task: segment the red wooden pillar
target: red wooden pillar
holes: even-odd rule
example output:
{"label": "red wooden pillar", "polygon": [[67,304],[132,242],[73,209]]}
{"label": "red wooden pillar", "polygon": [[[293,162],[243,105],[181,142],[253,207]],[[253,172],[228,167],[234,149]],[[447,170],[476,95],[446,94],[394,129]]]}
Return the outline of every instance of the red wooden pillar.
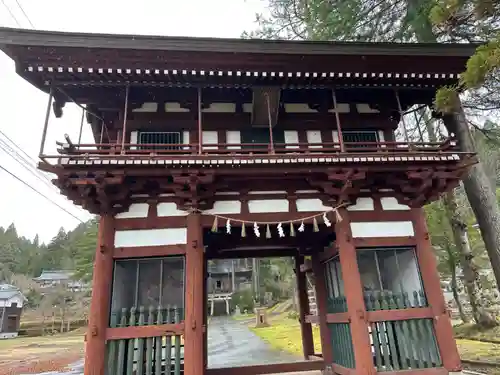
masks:
{"label": "red wooden pillar", "polygon": [[439,276],[437,270],[437,262],[429,239],[429,235],[425,219],[424,213],[422,208],[414,208],[411,212],[417,244],[416,252],[425,292],[428,303],[432,310],[434,318],[434,325],[437,341],[440,351],[443,365],[448,371],[453,372],[461,371],[461,363],[455,340],[451,322],[449,316],[441,288]]}
{"label": "red wooden pillar", "polygon": [[296,274],[297,288],[299,311],[299,319],[301,327],[301,331],[303,351],[304,358],[308,360],[310,356],[314,354],[314,348],[313,337],[312,324],[306,322],[306,316],[310,314],[306,275],[305,272],[300,272],[300,265],[303,264],[304,256],[295,256],[295,270]]}
{"label": "red wooden pillar", "polygon": [[325,281],[324,266],[320,261],[319,256],[316,254],[312,256],[312,266],[315,280],[316,298],[316,303],[320,328],[321,343],[322,349],[322,354],[325,366],[330,366],[333,362],[333,351],[330,333],[327,322],[327,293]]}
{"label": "red wooden pillar", "polygon": [[203,375],[204,371],[204,335],[203,330],[205,312],[204,307],[204,256],[203,233],[200,213],[190,213],[187,218],[186,271],[185,302],[184,367],[184,375]]}
{"label": "red wooden pillar", "polygon": [[340,260],[342,276],[344,281],[344,292],[346,298],[354,353],[356,373],[365,375],[375,374],[375,370],[372,356],[371,347],[366,318],[366,309],[364,301],[363,290],[357,260],[356,248],[353,243],[348,211],[342,208],[340,213],[343,220],[336,224],[336,242]]}
{"label": "red wooden pillar", "polygon": [[99,223],[98,238],[94,266],[92,288],[92,294],[89,317],[89,323],[86,335],[86,343],[84,369],[84,375],[104,375],[105,371],[106,339],[106,329],[108,328],[111,297],[111,289],[113,270],[114,227],[114,217],[110,215],[103,215]]}

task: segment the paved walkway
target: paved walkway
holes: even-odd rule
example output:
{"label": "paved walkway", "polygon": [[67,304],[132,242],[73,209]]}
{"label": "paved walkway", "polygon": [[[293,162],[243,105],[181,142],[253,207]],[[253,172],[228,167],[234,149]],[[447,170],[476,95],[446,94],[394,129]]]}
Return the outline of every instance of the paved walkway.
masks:
{"label": "paved walkway", "polygon": [[227,317],[215,317],[210,319],[208,326],[208,368],[243,366],[261,364],[283,363],[297,361],[301,361],[302,358],[291,354],[275,350],[270,347],[246,327],[243,323]]}
{"label": "paved walkway", "polygon": [[[302,358],[291,354],[275,350],[270,347],[246,327],[244,323],[232,319],[228,317],[215,317],[210,319],[208,327],[208,367],[213,368],[243,366],[262,364],[283,363],[297,361],[301,361]],[[83,375],[83,360],[82,360],[70,366],[67,372],[47,372],[39,375]]]}

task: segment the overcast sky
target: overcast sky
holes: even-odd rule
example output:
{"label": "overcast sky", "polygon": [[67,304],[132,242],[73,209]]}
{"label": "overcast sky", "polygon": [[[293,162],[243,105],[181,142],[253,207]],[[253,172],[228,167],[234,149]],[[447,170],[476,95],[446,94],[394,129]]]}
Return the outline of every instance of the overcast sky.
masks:
{"label": "overcast sky", "polygon": [[[239,37],[243,31],[253,29],[255,14],[263,9],[264,0],[143,0],[139,1],[107,0],[88,0],[82,3],[65,0],[18,0],[36,29],[61,31],[141,34],[187,36]],[[38,154],[48,97],[15,74],[14,63],[0,51],[0,85],[2,94],[0,100],[0,130],[20,147],[35,161]],[[21,235],[32,238],[38,233],[42,241],[47,242],[55,235],[61,226],[68,230],[76,226],[79,221],[26,187],[0,169],[0,226],[6,227],[13,222]],[[90,218],[88,214],[58,194],[56,190],[26,170],[0,149],[0,166],[9,170],[82,220]],[[66,105],[63,118],[57,119],[51,114],[46,149],[55,150],[55,139],[62,140],[65,133],[77,140],[81,114],[78,108]],[[22,28],[32,28],[15,0],[4,0]],[[19,26],[0,1],[0,26],[9,27]],[[82,141],[90,141],[89,127],[86,123]],[[0,133],[0,147],[5,139]]]}

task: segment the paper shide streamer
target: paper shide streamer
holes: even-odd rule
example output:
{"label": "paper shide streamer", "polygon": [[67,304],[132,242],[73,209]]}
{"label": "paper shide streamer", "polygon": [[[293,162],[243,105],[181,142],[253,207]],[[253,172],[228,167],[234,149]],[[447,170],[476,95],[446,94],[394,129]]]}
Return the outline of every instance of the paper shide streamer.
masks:
{"label": "paper shide streamer", "polygon": [[[241,237],[246,237],[246,225],[252,225],[254,235],[258,238],[261,238],[260,226],[265,227],[265,238],[270,239],[274,230],[273,227],[275,227],[279,238],[282,238],[287,236],[285,232],[285,225],[288,225],[288,236],[292,237],[297,237],[297,232],[304,233],[305,231],[305,223],[307,222],[311,223],[313,232],[320,232],[320,224],[324,224],[325,227],[329,228],[332,226],[332,222],[328,216],[329,213],[334,213],[335,217],[334,221],[337,223],[341,221],[342,218],[338,210],[341,207],[346,205],[344,204],[329,210],[325,211],[321,213],[310,216],[288,221],[274,222],[254,222],[225,217],[221,215],[213,214],[214,220],[211,231],[215,233],[218,232],[219,223],[219,219],[226,220],[226,234],[231,234],[232,227],[231,224],[233,222],[241,225]],[[295,224],[299,225],[296,233]]]}

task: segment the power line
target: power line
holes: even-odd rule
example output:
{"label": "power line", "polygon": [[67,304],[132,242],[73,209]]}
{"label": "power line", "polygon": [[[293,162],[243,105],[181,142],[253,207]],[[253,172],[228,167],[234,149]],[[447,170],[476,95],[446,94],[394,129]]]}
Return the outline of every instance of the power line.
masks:
{"label": "power line", "polygon": [[[0,147],[3,145],[9,149],[9,152],[4,149],[12,158],[21,160],[26,164],[25,168],[29,168],[34,171],[33,173],[37,174],[38,178],[43,178],[46,182],[52,186],[52,182],[46,175],[39,172],[36,168],[36,161],[30,156],[15,142],[4,133],[0,129],[0,135],[7,139],[11,145],[18,149],[23,155],[21,155],[6,142],[0,138]],[[17,161],[21,164],[20,160],[15,160]]]}
{"label": "power line", "polygon": [[[44,174],[39,171],[36,167],[36,161],[28,154],[15,142],[9,137],[0,129],[0,135],[4,137],[16,148],[23,154],[27,157],[26,158],[21,155],[6,142],[0,138],[0,148],[5,152],[18,163],[22,166],[38,179],[55,192],[59,195],[59,192],[50,179]],[[31,160],[33,163],[32,165],[27,159]]]}
{"label": "power line", "polygon": [[42,175],[32,168],[34,168],[30,164],[26,163],[25,159],[24,159],[14,150],[5,142],[0,138],[0,150],[2,150],[30,173],[36,178],[50,188],[55,188],[53,184],[46,179],[42,177]]}
{"label": "power line", "polygon": [[20,29],[21,27],[21,25],[13,13],[10,8],[5,2],[5,0],[0,0],[9,13],[11,17],[15,22]]}
{"label": "power line", "polygon": [[[21,155],[6,142],[0,138],[0,149],[2,150],[35,177],[51,189],[51,190],[59,195],[59,192],[50,179],[45,175],[41,173]],[[12,145],[18,149],[28,158],[34,162],[34,160],[18,145],[13,141],[4,133],[0,129],[0,135],[2,135],[12,143]]]}
{"label": "power line", "polygon": [[[21,5],[19,1],[20,0],[15,0],[17,4],[17,5],[30,25],[31,27],[31,28],[35,29],[34,25],[33,24],[28,16]],[[3,1],[5,0],[1,0]]]}
{"label": "power line", "polygon": [[1,165],[0,164],[0,169],[7,173],[14,178],[36,193],[44,198],[71,216],[82,223],[86,223],[84,221],[73,214],[48,197],[33,187],[13,173],[11,172]]}

